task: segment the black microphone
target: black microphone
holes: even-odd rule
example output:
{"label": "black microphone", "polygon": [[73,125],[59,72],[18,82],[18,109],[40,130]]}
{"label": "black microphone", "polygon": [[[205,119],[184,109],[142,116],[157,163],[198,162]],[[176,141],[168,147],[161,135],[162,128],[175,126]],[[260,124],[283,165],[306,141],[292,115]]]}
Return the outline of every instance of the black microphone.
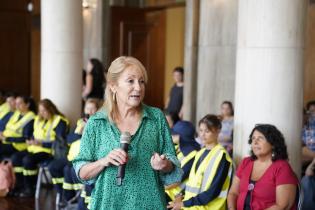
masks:
{"label": "black microphone", "polygon": [[[121,149],[128,153],[128,147],[130,143],[131,137],[130,133],[128,132],[124,132],[121,134],[120,141]],[[126,163],[125,164],[119,165],[117,174],[116,179],[117,185],[119,185],[120,186],[125,175],[125,171]]]}

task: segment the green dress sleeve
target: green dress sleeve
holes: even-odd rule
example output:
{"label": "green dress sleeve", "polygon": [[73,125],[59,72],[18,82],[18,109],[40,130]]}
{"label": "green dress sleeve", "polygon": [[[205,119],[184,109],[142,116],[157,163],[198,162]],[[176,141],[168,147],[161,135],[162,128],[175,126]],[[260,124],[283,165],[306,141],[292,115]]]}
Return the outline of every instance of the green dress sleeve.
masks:
{"label": "green dress sleeve", "polygon": [[160,142],[161,147],[160,150],[160,154],[164,154],[168,160],[170,160],[173,164],[174,168],[171,172],[167,173],[160,172],[160,178],[165,187],[166,186],[181,182],[181,177],[182,179],[183,172],[181,168],[180,163],[177,158],[176,155],[171,135],[169,127],[164,115],[161,111],[160,116]]}
{"label": "green dress sleeve", "polygon": [[77,176],[80,181],[84,184],[92,184],[96,182],[96,177],[92,179],[88,180],[84,180],[79,177],[79,172],[83,165],[87,164],[88,163],[96,161],[94,147],[95,149],[95,144],[97,139],[96,136],[96,132],[97,128],[96,123],[94,120],[89,120],[85,128],[81,139],[80,148],[79,154],[76,157],[72,162]]}

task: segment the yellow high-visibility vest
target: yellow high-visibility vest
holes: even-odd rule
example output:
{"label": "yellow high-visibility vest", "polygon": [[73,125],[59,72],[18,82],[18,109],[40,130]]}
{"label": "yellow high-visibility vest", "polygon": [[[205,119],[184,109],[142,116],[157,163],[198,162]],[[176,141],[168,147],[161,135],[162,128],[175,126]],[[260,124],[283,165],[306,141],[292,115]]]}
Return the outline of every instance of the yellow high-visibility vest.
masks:
{"label": "yellow high-visibility vest", "polygon": [[196,166],[201,156],[204,152],[205,148],[201,149],[196,155],[193,165],[190,172],[189,178],[186,184],[184,201],[189,199],[209,189],[214,178],[223,155],[225,154],[227,161],[230,162],[230,166],[228,174],[223,185],[220,193],[218,197],[209,202],[207,205],[201,206],[184,207],[184,209],[195,210],[226,210],[226,202],[228,190],[230,184],[232,172],[232,161],[230,157],[224,148],[218,143],[209,153],[200,164],[196,172]]}
{"label": "yellow high-visibility vest", "polygon": [[1,119],[7,114],[10,112],[10,108],[8,103],[6,102],[0,105],[0,119]]}
{"label": "yellow high-visibility vest", "polygon": [[74,133],[82,135],[83,131],[83,127],[85,126],[85,123],[83,119],[82,118],[78,120],[76,125],[76,129],[75,129]]}
{"label": "yellow high-visibility vest", "polygon": [[[184,189],[186,184],[188,180],[188,178],[184,180],[179,186],[175,186],[169,189],[166,189],[165,191],[169,197],[173,200],[175,200],[175,196],[179,193]],[[193,150],[188,155],[184,156],[182,152],[179,152],[177,155],[177,157],[181,164],[181,168],[183,168],[190,160],[194,158],[197,153],[197,151]]]}
{"label": "yellow high-visibility vest", "polygon": [[[55,129],[61,120],[63,120],[67,122],[68,125],[68,120],[62,116],[60,115],[54,115],[51,119],[47,120],[41,119],[37,116],[35,117],[34,126],[34,138],[42,143],[52,143],[56,138],[56,134]],[[46,148],[39,145],[31,145],[27,147],[28,152],[33,153],[45,152],[51,154],[52,154],[52,149],[50,148]]]}
{"label": "yellow high-visibility vest", "polygon": [[69,151],[67,157],[68,160],[71,161],[79,154],[80,148],[80,144],[81,140],[77,140],[75,141],[72,143],[71,143]]}
{"label": "yellow high-visibility vest", "polygon": [[[35,118],[35,114],[31,111],[28,112],[19,119],[19,118],[21,114],[19,111],[15,111],[11,117],[6,125],[5,129],[3,132],[3,136],[7,138],[9,137],[18,138],[23,136],[23,130],[26,125],[32,120]],[[9,142],[5,141],[4,143],[8,144],[12,144],[13,147],[19,151],[25,150],[27,146],[26,143],[21,143]]]}

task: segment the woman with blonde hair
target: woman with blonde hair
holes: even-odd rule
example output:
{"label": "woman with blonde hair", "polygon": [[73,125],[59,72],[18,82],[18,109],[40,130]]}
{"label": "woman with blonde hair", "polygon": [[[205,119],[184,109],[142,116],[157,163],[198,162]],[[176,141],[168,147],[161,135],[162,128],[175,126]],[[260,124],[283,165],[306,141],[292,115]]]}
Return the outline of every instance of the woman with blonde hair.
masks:
{"label": "woman with blonde hair", "polygon": [[[105,92],[105,107],[89,119],[81,139],[80,152],[73,162],[77,175],[82,182],[91,184],[95,182],[95,187],[92,193],[91,209],[166,209],[166,201],[164,191],[164,185],[169,185],[180,181],[182,172],[174,151],[170,131],[164,116],[161,110],[143,104],[143,100],[145,92],[145,85],[147,82],[147,74],[143,65],[136,59],[132,57],[122,56],[112,62],[107,75],[107,86]],[[130,141],[128,152],[120,148],[120,141],[121,135],[123,140]],[[123,165],[125,166],[125,175],[117,175],[118,168]]]}

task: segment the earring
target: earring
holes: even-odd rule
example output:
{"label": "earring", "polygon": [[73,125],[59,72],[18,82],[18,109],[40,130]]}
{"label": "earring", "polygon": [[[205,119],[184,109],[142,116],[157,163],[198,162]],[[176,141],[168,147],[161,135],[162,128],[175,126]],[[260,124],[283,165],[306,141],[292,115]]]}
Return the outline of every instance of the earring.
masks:
{"label": "earring", "polygon": [[276,158],[275,157],[275,152],[273,150],[272,155],[272,159]]}

